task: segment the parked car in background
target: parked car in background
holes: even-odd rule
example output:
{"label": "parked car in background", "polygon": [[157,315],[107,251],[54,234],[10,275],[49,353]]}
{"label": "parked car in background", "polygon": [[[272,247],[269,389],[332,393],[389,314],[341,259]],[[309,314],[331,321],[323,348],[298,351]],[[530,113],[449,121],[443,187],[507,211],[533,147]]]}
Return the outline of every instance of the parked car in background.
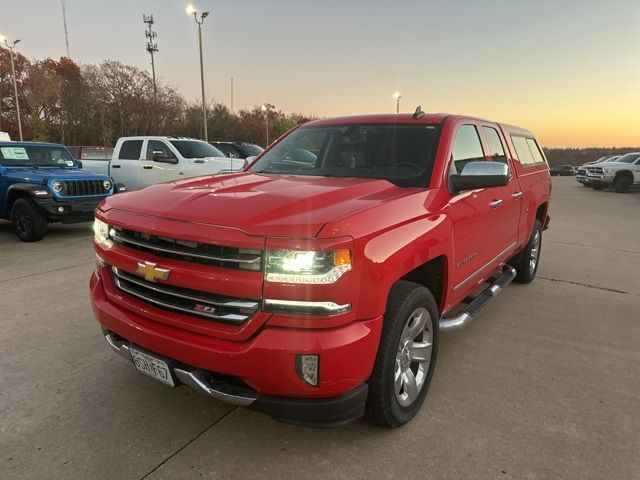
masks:
{"label": "parked car in background", "polygon": [[215,141],[210,143],[222,152],[228,157],[246,159],[250,157],[254,157],[260,155],[264,150],[263,148],[257,145],[243,142],[231,142]]}
{"label": "parked car in background", "polygon": [[69,151],[63,145],[31,142],[0,142],[0,218],[8,219],[12,221],[16,234],[20,240],[28,242],[41,240],[45,236],[48,224],[53,222],[74,223],[93,220],[93,213],[99,202],[114,192],[114,181],[107,176],[81,171]]}
{"label": "parked car in background", "polygon": [[100,160],[87,160],[82,163],[84,169],[110,175],[118,185],[122,185],[128,190],[139,189],[153,184],[193,177],[240,170],[244,167],[245,159],[228,158],[219,150],[208,143],[201,140],[181,137],[151,136],[138,136],[136,137],[122,137],[117,142],[111,160],[107,162]]}
{"label": "parked car in background", "polygon": [[93,146],[70,146],[67,147],[75,159],[80,161],[89,160],[109,161],[111,159],[114,149],[113,147]]}
{"label": "parked car in background", "polygon": [[0,131],[0,141],[11,141],[10,135],[6,132],[4,132]]}
{"label": "parked car in background", "polygon": [[[184,384],[214,398],[268,413],[278,419],[304,425],[339,426],[365,415],[385,426],[397,427],[410,421],[421,408],[434,372],[440,332],[465,326],[513,280],[528,284],[534,279],[539,263],[543,231],[549,224],[550,179],[546,159],[531,131],[465,116],[417,113],[413,114],[369,115],[312,121],[296,128],[271,146],[248,170],[233,174],[157,185],[103,201],[96,212],[94,242],[98,262],[89,284],[92,304],[108,345],[143,373],[169,386]],[[490,395],[477,401],[491,402]]]}
{"label": "parked car in background", "polygon": [[601,190],[613,186],[618,193],[625,193],[634,185],[640,185],[640,152],[634,152],[623,155],[614,162],[604,162],[598,165],[593,165],[586,167],[586,175],[585,180],[587,184],[597,190]]}
{"label": "parked car in background", "polygon": [[549,171],[551,176],[571,176],[576,174],[573,166],[571,165],[561,165],[557,166],[551,167]]}
{"label": "parked car in background", "polygon": [[576,180],[585,186],[589,186],[586,180],[587,168],[591,165],[606,163],[614,162],[622,156],[618,155],[615,155],[613,156],[609,156],[603,157],[594,162],[588,162],[581,166],[576,169]]}

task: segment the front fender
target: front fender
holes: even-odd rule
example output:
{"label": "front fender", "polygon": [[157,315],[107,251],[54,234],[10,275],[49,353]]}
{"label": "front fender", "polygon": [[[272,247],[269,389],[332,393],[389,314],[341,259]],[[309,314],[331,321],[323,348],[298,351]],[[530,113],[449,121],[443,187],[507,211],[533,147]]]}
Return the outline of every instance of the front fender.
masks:
{"label": "front fender", "polygon": [[360,294],[360,314],[363,319],[381,315],[385,312],[388,293],[394,283],[413,270],[437,257],[445,256],[445,271],[449,263],[452,228],[450,220],[443,212],[411,221],[379,233],[365,240],[360,246],[362,250],[358,257],[363,259]]}

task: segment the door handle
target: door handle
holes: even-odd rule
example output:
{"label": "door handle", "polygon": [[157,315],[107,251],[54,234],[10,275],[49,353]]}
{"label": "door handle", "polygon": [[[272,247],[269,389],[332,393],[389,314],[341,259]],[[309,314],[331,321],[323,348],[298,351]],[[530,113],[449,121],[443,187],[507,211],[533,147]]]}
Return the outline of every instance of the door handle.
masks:
{"label": "door handle", "polygon": [[116,165],[111,165],[112,168],[120,168],[122,167],[118,164],[114,164]]}
{"label": "door handle", "polygon": [[523,192],[519,191],[521,192],[515,192],[511,195],[513,199],[515,199],[516,200],[521,198],[523,194]]}
{"label": "door handle", "polygon": [[143,165],[143,168],[146,169],[151,169],[154,167],[151,165]]}
{"label": "door handle", "polygon": [[501,199],[497,199],[490,202],[489,205],[492,208],[496,208],[500,206],[503,202]]}

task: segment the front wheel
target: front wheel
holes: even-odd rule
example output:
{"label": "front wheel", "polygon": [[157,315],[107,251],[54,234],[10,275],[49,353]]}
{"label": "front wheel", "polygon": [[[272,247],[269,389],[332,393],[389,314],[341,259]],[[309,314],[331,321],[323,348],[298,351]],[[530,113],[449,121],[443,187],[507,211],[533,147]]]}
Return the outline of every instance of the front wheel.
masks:
{"label": "front wheel", "polygon": [[11,218],[16,235],[21,241],[28,242],[33,242],[41,240],[45,236],[48,225],[47,219],[42,215],[33,201],[27,198],[19,198],[13,204],[11,212]]}
{"label": "front wheel", "polygon": [[380,343],[372,375],[369,381],[369,392],[367,400],[367,416],[381,425],[388,427],[397,427],[405,424],[417,414],[425,399],[433,374],[437,354],[439,326],[439,316],[434,297],[428,289],[416,283],[399,280],[392,288],[389,294]]}
{"label": "front wheel", "polygon": [[633,182],[632,179],[627,176],[619,176],[615,178],[614,185],[616,192],[620,193],[624,193],[628,192]]}

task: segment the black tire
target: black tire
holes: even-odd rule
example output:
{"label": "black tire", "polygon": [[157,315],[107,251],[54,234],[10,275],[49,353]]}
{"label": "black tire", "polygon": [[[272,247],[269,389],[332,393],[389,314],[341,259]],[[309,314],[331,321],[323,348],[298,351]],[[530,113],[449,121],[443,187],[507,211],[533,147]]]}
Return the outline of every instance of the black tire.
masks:
{"label": "black tire", "polygon": [[14,203],[11,212],[11,218],[15,233],[20,240],[26,242],[33,242],[41,240],[45,235],[47,231],[48,223],[46,218],[42,214],[32,200],[27,198],[19,198]]}
{"label": "black tire", "polygon": [[633,182],[632,179],[625,175],[621,175],[616,177],[614,181],[614,187],[617,193],[627,193],[629,190]]}
{"label": "black tire", "polygon": [[[529,283],[534,279],[538,269],[542,243],[542,223],[536,218],[530,238],[526,246],[522,252],[519,259],[515,264],[511,263],[516,270],[517,273],[515,279],[517,282],[525,284]],[[537,244],[537,250],[535,254],[535,263],[532,268],[532,253]]]}
{"label": "black tire", "polygon": [[[389,293],[381,338],[373,371],[368,383],[369,387],[366,413],[367,417],[385,427],[398,427],[407,423],[418,413],[424,401],[432,378],[437,356],[439,327],[439,316],[437,306],[433,296],[429,290],[421,285],[412,282],[398,281],[391,289]],[[405,402],[409,401],[409,392],[396,393],[394,378],[399,371],[402,378],[409,368],[413,371],[414,379],[423,379],[414,400],[409,405],[402,405],[400,395],[407,395]],[[416,325],[417,317],[412,316],[417,312],[430,316],[431,323],[425,316],[425,325],[430,328],[430,335],[426,328],[413,340],[420,338],[418,342],[412,343],[408,349],[400,349],[400,342],[404,333],[410,331],[409,326]],[[428,367],[425,361],[416,361],[415,369],[411,359],[415,348],[428,344],[429,336],[431,340],[431,351],[423,356],[429,357]],[[409,362],[403,372],[400,358]],[[401,357],[405,352],[407,357]]]}

